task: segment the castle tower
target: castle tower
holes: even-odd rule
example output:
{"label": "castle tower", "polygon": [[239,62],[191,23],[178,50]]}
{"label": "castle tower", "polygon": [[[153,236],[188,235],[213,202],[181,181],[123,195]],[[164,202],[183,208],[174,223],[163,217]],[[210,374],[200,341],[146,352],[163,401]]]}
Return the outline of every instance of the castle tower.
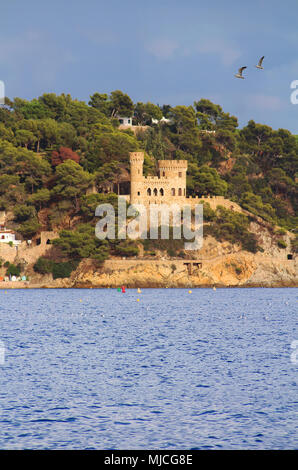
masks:
{"label": "castle tower", "polygon": [[171,183],[170,193],[171,197],[186,196],[186,178],[187,164],[187,160],[159,160],[158,163],[159,171],[159,175],[162,179],[162,177],[168,178]]}
{"label": "castle tower", "polygon": [[138,203],[142,194],[143,180],[143,172],[144,152],[130,152],[130,165],[131,191],[130,189],[131,201],[130,199],[131,204]]}

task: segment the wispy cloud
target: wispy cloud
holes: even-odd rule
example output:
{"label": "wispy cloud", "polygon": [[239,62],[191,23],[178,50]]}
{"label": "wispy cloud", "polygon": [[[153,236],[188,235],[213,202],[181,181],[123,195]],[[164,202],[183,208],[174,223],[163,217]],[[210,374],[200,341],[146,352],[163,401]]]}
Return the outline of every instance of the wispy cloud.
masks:
{"label": "wispy cloud", "polygon": [[258,94],[250,94],[246,97],[245,102],[248,108],[253,109],[268,111],[278,111],[282,109],[287,103],[284,102],[280,97],[272,95]]}
{"label": "wispy cloud", "polygon": [[109,30],[102,30],[104,29],[96,30],[87,30],[79,29],[78,31],[81,36],[96,45],[112,45],[117,44],[120,40],[121,36],[116,32]]}
{"label": "wispy cloud", "polygon": [[148,52],[155,57],[160,60],[171,59],[177,51],[178,51],[179,47],[176,41],[170,39],[164,38],[158,38],[160,39],[155,39],[145,45],[147,52]]}
{"label": "wispy cloud", "polygon": [[[28,73],[28,68],[30,71],[30,77],[33,83],[51,86],[54,82],[57,76],[65,66],[76,62],[75,54],[57,42],[52,38],[42,32],[33,30],[30,30],[12,38],[2,38],[0,32],[0,62],[1,68],[14,74],[18,74],[13,78],[15,79],[26,81],[26,77],[24,77],[24,73]],[[19,76],[18,70],[22,70],[22,77]]]}
{"label": "wispy cloud", "polygon": [[218,56],[221,62],[224,66],[228,66],[232,64],[242,55],[240,49],[236,46],[230,43],[223,39],[208,39],[208,41],[205,41],[197,45],[195,49],[198,53],[205,54],[214,55]]}
{"label": "wispy cloud", "polygon": [[239,47],[223,39],[208,39],[208,42],[204,37],[201,41],[197,41],[194,43],[185,44],[184,41],[178,39],[164,38],[159,38],[157,39],[153,39],[151,42],[147,43],[145,47],[148,52],[160,60],[166,60],[178,57],[190,56],[203,54],[204,55],[213,55],[218,57],[221,63],[225,66],[229,66],[235,62],[242,54]]}

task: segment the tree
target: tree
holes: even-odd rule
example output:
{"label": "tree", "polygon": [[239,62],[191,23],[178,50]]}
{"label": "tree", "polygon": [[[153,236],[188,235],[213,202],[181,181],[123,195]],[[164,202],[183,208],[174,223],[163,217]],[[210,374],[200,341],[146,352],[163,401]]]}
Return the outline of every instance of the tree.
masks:
{"label": "tree", "polygon": [[139,125],[151,125],[152,121],[152,119],[155,119],[160,120],[163,116],[161,109],[156,105],[152,103],[148,102],[146,103],[138,102],[135,107],[134,112],[134,117],[138,124]]}
{"label": "tree", "polygon": [[228,189],[228,185],[219,175],[215,169],[205,165],[200,168],[195,168],[195,166],[192,167],[193,171],[190,183],[195,193],[202,195],[225,195]]}
{"label": "tree", "polygon": [[110,115],[110,105],[107,94],[101,94],[97,92],[90,96],[89,106],[91,106],[97,109],[106,116],[109,117]]}
{"label": "tree", "polygon": [[187,152],[194,154],[198,153],[201,147],[201,143],[198,125],[197,122],[195,112],[192,106],[176,106],[170,110],[170,117],[173,123],[174,133],[175,135],[172,134],[172,138],[178,149]]}
{"label": "tree", "polygon": [[95,213],[96,207],[100,204],[111,204],[114,208],[116,215],[118,210],[118,196],[114,193],[104,194],[100,193],[98,194],[93,194],[85,195],[80,198],[80,210],[84,217],[85,221],[92,221],[95,217]]}
{"label": "tree", "polygon": [[41,227],[37,219],[36,218],[32,218],[22,223],[18,228],[18,232],[20,232],[24,238],[29,239],[30,239],[39,231]]}
{"label": "tree", "polygon": [[28,201],[29,204],[33,204],[34,206],[39,208],[39,210],[46,205],[46,204],[50,199],[51,195],[50,191],[46,188],[41,188],[35,193],[30,196],[27,201]]}
{"label": "tree", "polygon": [[96,260],[101,263],[108,257],[109,251],[108,242],[105,240],[99,240],[95,235],[95,231],[93,226],[89,224],[80,224],[75,231],[67,230],[62,230],[59,234],[59,238],[52,241],[53,244],[60,247],[62,251],[68,258],[73,259],[91,258]]}
{"label": "tree", "polygon": [[52,154],[52,166],[56,166],[66,161],[67,160],[72,160],[77,163],[79,163],[80,159],[79,155],[77,153],[66,147],[61,147],[60,146],[59,151],[53,151]]}
{"label": "tree", "polygon": [[34,189],[41,187],[46,177],[50,175],[51,169],[49,163],[44,159],[38,156],[34,152],[23,150],[17,154],[14,164],[12,167],[14,172],[20,176],[20,182],[24,181],[27,188],[31,190],[31,193],[33,193]]}
{"label": "tree", "polygon": [[94,177],[90,174],[82,169],[80,165],[76,163],[72,160],[67,160],[58,166],[56,172],[56,184],[53,188],[52,193],[62,199],[69,199],[73,202],[75,210],[78,211],[79,209],[79,198],[90,186],[94,181]]}
{"label": "tree", "polygon": [[202,99],[193,103],[197,112],[196,116],[197,116],[199,123],[200,129],[205,130],[225,129],[227,130],[234,131],[238,125],[238,121],[236,117],[232,116],[228,113],[224,113],[220,105],[213,104],[210,100],[206,99]]}
{"label": "tree", "polygon": [[34,208],[34,207],[26,205],[27,204],[19,204],[14,207],[14,212],[15,220],[18,222],[23,222],[33,218],[36,217],[36,212]]}
{"label": "tree", "polygon": [[28,131],[29,130],[19,129],[21,130],[17,130],[15,135],[16,141],[19,145],[23,146],[27,149],[29,145],[31,147],[37,140],[37,139],[32,132]]}
{"label": "tree", "polygon": [[110,101],[111,117],[124,116],[129,117],[133,115],[134,106],[132,101],[130,97],[126,94],[119,90],[116,90],[111,92]]}

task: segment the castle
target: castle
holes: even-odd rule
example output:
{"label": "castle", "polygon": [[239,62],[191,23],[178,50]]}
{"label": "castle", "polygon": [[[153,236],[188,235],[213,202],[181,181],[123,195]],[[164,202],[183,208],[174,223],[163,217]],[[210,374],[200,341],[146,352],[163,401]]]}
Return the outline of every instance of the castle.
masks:
{"label": "castle", "polygon": [[202,196],[186,197],[186,182],[187,160],[158,160],[158,176],[149,176],[145,177],[143,174],[144,152],[130,152],[130,195],[124,196],[129,204],[142,204],[147,207],[151,204],[178,204],[181,208],[185,205],[191,205],[193,209],[194,206],[207,201],[212,209],[216,209],[218,205],[224,206],[226,208],[238,212],[242,212],[241,208],[238,204],[227,199],[223,196]]}
{"label": "castle", "polygon": [[179,205],[186,202],[186,182],[187,160],[158,160],[158,176],[144,176],[143,173],[144,152],[130,152],[130,159],[131,184],[130,197],[130,204],[142,204],[146,205],[168,203],[166,204],[178,203]]}

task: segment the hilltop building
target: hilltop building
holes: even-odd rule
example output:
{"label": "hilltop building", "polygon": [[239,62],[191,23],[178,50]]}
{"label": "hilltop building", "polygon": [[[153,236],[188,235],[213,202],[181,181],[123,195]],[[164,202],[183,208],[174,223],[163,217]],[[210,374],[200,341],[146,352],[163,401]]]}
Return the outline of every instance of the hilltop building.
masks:
{"label": "hilltop building", "polygon": [[121,117],[118,117],[119,124],[122,126],[132,126],[132,117],[125,117],[119,116]]}
{"label": "hilltop building", "polygon": [[165,203],[169,204],[174,203],[181,203],[185,202],[186,194],[186,182],[187,160],[158,160],[158,176],[144,176],[143,173],[144,152],[131,152],[130,157],[131,182],[130,199],[130,203],[141,204],[147,205],[151,203],[158,204]]}
{"label": "hilltop building", "polygon": [[177,204],[181,207],[188,205],[194,206],[207,201],[213,210],[219,205],[223,206],[228,209],[243,212],[238,204],[227,199],[223,196],[198,196],[190,197],[186,196],[186,184],[187,160],[158,160],[158,176],[144,176],[143,172],[144,152],[130,152],[130,195],[123,195],[129,204],[141,204],[148,206],[151,204]]}

